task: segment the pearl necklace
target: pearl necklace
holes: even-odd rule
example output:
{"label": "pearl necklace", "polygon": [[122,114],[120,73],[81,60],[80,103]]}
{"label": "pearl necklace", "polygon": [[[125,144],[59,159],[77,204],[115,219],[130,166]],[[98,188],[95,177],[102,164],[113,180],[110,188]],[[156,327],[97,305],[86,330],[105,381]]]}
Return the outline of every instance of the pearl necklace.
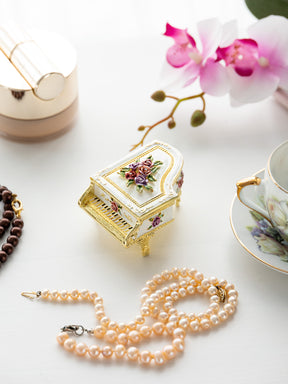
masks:
{"label": "pearl necklace", "polygon": [[[175,268],[155,275],[147,282],[141,293],[141,300],[142,304],[139,315],[134,320],[127,324],[111,321],[104,312],[103,300],[97,293],[86,290],[79,291],[75,289],[70,292],[52,290],[54,291],[22,292],[23,296],[30,298],[36,297],[53,301],[88,301],[94,305],[96,317],[99,323],[94,329],[86,329],[81,325],[71,325],[63,327],[57,338],[58,343],[70,352],[93,359],[111,358],[124,359],[144,364],[161,365],[174,358],[184,350],[184,338],[189,331],[193,333],[207,330],[221,323],[234,313],[237,303],[238,294],[233,285],[224,280],[219,280],[215,277],[204,278],[203,274],[194,269],[182,268]],[[196,314],[192,313],[178,312],[173,304],[188,295],[198,294],[209,296],[210,304],[206,312]],[[140,351],[135,345],[144,339],[165,334],[172,337],[172,343],[157,351],[151,352],[147,350]],[[85,332],[92,335],[98,339],[103,339],[109,344],[102,347],[98,345],[87,346],[84,342],[76,343],[75,339],[70,337],[69,332],[79,337]],[[156,321],[152,326],[148,325],[146,318],[152,318]],[[171,279],[175,282],[168,283]]]}

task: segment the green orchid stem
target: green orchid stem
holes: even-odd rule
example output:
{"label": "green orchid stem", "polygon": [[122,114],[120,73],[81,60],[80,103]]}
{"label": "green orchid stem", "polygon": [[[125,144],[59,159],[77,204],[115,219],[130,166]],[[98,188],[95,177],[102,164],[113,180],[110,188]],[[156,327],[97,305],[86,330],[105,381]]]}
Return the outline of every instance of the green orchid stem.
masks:
{"label": "green orchid stem", "polygon": [[183,98],[178,98],[174,96],[172,96],[166,95],[166,98],[170,98],[176,100],[176,102],[169,115],[154,124],[150,126],[146,126],[147,129],[142,138],[139,142],[132,147],[131,151],[144,144],[144,141],[151,130],[157,126],[170,119],[174,120],[174,114],[179,106],[182,102],[198,98],[201,98],[203,104],[202,111],[203,112],[205,111],[206,105],[205,99],[204,97],[205,93],[203,92],[198,94]]}

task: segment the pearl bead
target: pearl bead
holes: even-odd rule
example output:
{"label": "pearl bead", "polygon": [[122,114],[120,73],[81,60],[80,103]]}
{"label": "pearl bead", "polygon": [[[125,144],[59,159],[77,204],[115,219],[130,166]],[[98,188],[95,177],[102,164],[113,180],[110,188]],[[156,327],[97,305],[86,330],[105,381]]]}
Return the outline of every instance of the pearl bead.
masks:
{"label": "pearl bead", "polygon": [[108,324],[109,329],[113,329],[113,330],[117,328],[117,323],[114,321],[110,321],[109,326]]}
{"label": "pearl bead", "polygon": [[188,319],[184,318],[181,318],[179,321],[179,326],[185,329],[189,326],[189,322]]}
{"label": "pearl bead", "polygon": [[209,307],[213,312],[218,312],[220,307],[219,308],[219,304],[214,302],[210,304]]}
{"label": "pearl bead", "polygon": [[175,301],[177,301],[179,299],[179,295],[176,291],[172,291],[174,292],[171,292],[171,298]]}
{"label": "pearl bead", "polygon": [[96,305],[97,304],[103,304],[103,298],[101,297],[96,297],[94,300],[94,304]]}
{"label": "pearl bead", "polygon": [[220,324],[219,323],[219,317],[216,315],[214,314],[210,316],[210,322],[214,325]]}
{"label": "pearl bead", "polygon": [[178,317],[175,313],[175,315],[171,315],[169,318],[169,322],[177,322],[178,321]]}
{"label": "pearl bead", "polygon": [[141,291],[142,294],[147,294],[148,296],[151,292],[150,288],[148,287],[144,287]]}
{"label": "pearl bead", "polygon": [[140,334],[142,337],[146,337],[147,338],[151,335],[152,331],[151,327],[147,325],[143,325],[140,329]]}
{"label": "pearl bead", "polygon": [[138,343],[140,341],[141,337],[138,331],[134,330],[132,331],[130,331],[128,335],[128,339],[132,342],[134,343]]}
{"label": "pearl bead", "polygon": [[140,311],[142,316],[149,316],[150,314],[150,310],[147,306],[143,306]]}
{"label": "pearl bead", "polygon": [[194,320],[190,322],[190,326],[191,330],[195,332],[199,330],[199,324],[198,320]]}
{"label": "pearl bead", "polygon": [[86,289],[82,289],[79,293],[81,298],[83,299],[87,299],[89,295],[89,291]]}
{"label": "pearl bead", "polygon": [[228,318],[228,315],[226,311],[222,310],[218,312],[218,317],[219,315],[220,320],[224,321],[225,320]]}
{"label": "pearl bead", "polygon": [[128,342],[128,337],[126,333],[120,333],[118,336],[118,342],[121,344],[126,345]]}
{"label": "pearl bead", "polygon": [[208,290],[209,295],[214,296],[212,295],[216,295],[218,291],[216,287],[214,286],[210,286]]}
{"label": "pearl bead", "polygon": [[113,330],[107,330],[106,335],[105,333],[104,339],[108,342],[112,343],[116,340],[117,336],[116,332]]}
{"label": "pearl bead", "polygon": [[180,338],[184,339],[186,335],[186,331],[185,333],[184,329],[180,328],[176,328],[173,332],[173,337],[176,338]]}
{"label": "pearl bead", "polygon": [[185,297],[186,295],[186,289],[185,288],[181,288],[180,287],[179,292],[180,297]]}
{"label": "pearl bead", "polygon": [[176,322],[171,321],[167,323],[166,326],[167,333],[171,335],[176,327],[177,327]]}
{"label": "pearl bead", "polygon": [[192,268],[188,269],[188,275],[191,277],[193,277],[197,271],[196,270],[195,268]]}
{"label": "pearl bead", "polygon": [[200,323],[202,329],[206,330],[210,328],[210,323],[208,319],[202,319]]}
{"label": "pearl bead", "polygon": [[57,290],[53,290],[52,292],[51,290],[50,296],[52,300],[56,300],[58,298],[59,294]]}
{"label": "pearl bead", "polygon": [[141,315],[137,315],[135,319],[136,323],[139,324],[144,324],[145,320]]}
{"label": "pearl bead", "polygon": [[98,295],[96,292],[91,292],[90,294],[90,298],[93,303],[95,299]]}
{"label": "pearl bead", "polygon": [[68,292],[66,290],[62,290],[59,294],[60,299],[62,299],[64,301],[68,299]]}
{"label": "pearl bead", "polygon": [[94,359],[98,357],[99,356],[101,351],[99,346],[97,345],[91,345],[88,349],[88,353],[90,356],[90,357]]}
{"label": "pearl bead", "polygon": [[194,294],[195,293],[195,289],[192,285],[188,285],[187,288],[187,292],[190,294]]}
{"label": "pearl bead", "polygon": [[233,314],[235,312],[235,308],[232,304],[228,303],[224,305],[223,309],[229,313],[229,314]]}
{"label": "pearl bead", "polygon": [[102,348],[102,353],[103,357],[108,358],[110,358],[112,356],[113,352],[112,348],[109,346],[107,345]]}
{"label": "pearl bead", "polygon": [[125,346],[121,344],[117,344],[119,345],[116,345],[115,350],[115,356],[118,358],[123,358],[125,356],[126,350]]}
{"label": "pearl bead", "polygon": [[169,317],[167,313],[168,312],[163,311],[159,313],[158,318],[159,320],[164,321],[168,320],[168,316]]}
{"label": "pearl bead", "polygon": [[171,309],[172,308],[172,304],[170,302],[166,302],[163,307],[165,309],[163,310],[167,310],[166,311]]}
{"label": "pearl bead", "polygon": [[48,298],[50,293],[48,289],[45,289],[41,291],[41,298],[46,299]]}
{"label": "pearl bead", "polygon": [[103,304],[96,304],[94,307],[94,308],[96,312],[99,311],[104,311],[104,307]]}
{"label": "pearl bead", "polygon": [[164,324],[160,322],[155,322],[157,323],[154,323],[152,327],[153,331],[156,335],[162,335],[164,331]]}
{"label": "pearl bead", "polygon": [[69,338],[65,340],[63,346],[64,344],[64,348],[68,351],[72,351],[74,350],[76,345],[76,341],[73,339]]}
{"label": "pearl bead", "polygon": [[220,302],[220,299],[218,295],[214,295],[210,297],[210,302],[213,303],[213,302],[218,303]]}
{"label": "pearl bead", "polygon": [[207,288],[211,285],[210,284],[209,280],[205,278],[205,279],[202,280],[201,285],[203,288],[204,289],[209,289]]}
{"label": "pearl bead", "polygon": [[151,361],[151,357],[152,357],[150,352],[148,351],[142,351],[139,356],[139,361],[143,364],[149,364]]}
{"label": "pearl bead", "polygon": [[87,345],[84,343],[80,343],[76,345],[75,350],[76,354],[80,356],[84,356],[87,353],[88,349]]}
{"label": "pearl bead", "polygon": [[64,344],[65,340],[67,340],[69,337],[67,333],[65,332],[61,332],[56,338],[59,344],[62,345]]}
{"label": "pearl bead", "polygon": [[103,316],[103,318],[102,316],[100,322],[102,326],[107,327],[110,322],[110,320],[107,316]]}
{"label": "pearl bead", "polygon": [[70,296],[73,300],[77,300],[79,296],[79,293],[77,289],[74,289],[70,292]]}
{"label": "pearl bead", "polygon": [[194,279],[197,281],[202,281],[203,279],[203,274],[200,272],[196,272],[194,276]]}
{"label": "pearl bead", "polygon": [[177,309],[175,308],[171,308],[169,311],[169,315],[172,315],[177,314]]}
{"label": "pearl bead", "polygon": [[218,283],[218,279],[215,277],[213,276],[209,278],[209,280],[211,284],[212,285],[216,285]]}
{"label": "pearl bead", "polygon": [[229,298],[230,297],[235,296],[233,297],[238,297],[238,292],[237,291],[233,289],[234,290],[229,290],[228,293]]}
{"label": "pearl bead", "polygon": [[106,331],[104,327],[100,325],[99,325],[95,327],[94,330],[94,336],[98,338],[103,338],[105,334]]}
{"label": "pearl bead", "polygon": [[202,286],[197,286],[196,289],[198,293],[203,293],[203,291],[204,291]]}
{"label": "pearl bead", "polygon": [[169,360],[173,359],[176,355],[176,351],[174,347],[172,345],[168,345],[163,348],[163,354],[166,359]]}
{"label": "pearl bead", "polygon": [[175,338],[172,342],[173,347],[179,352],[183,352],[184,350],[185,344],[183,339],[181,338]]}
{"label": "pearl bead", "polygon": [[103,312],[102,310],[100,311],[95,312],[95,317],[99,320],[101,320],[103,316],[104,318],[105,316],[104,310]]}
{"label": "pearl bead", "polygon": [[235,289],[233,288],[235,288],[233,284],[229,283],[227,283],[225,287],[226,291],[233,290]]}
{"label": "pearl bead", "polygon": [[226,286],[227,282],[226,280],[222,279],[218,282],[217,286],[218,285],[220,287],[224,288]]}
{"label": "pearl bead", "polygon": [[162,352],[160,351],[155,351],[154,356],[154,360],[156,365],[163,365],[165,361],[165,359]]}
{"label": "pearl bead", "polygon": [[135,347],[132,347],[128,348],[127,352],[127,356],[129,360],[134,361],[138,359],[139,354],[139,350]]}

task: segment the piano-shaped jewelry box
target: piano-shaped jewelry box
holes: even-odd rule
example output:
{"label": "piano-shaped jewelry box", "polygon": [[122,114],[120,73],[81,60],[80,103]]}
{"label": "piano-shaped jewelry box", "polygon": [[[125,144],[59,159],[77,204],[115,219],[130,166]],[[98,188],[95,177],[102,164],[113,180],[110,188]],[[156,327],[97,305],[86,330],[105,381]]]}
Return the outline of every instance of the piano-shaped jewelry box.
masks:
{"label": "piano-shaped jewelry box", "polygon": [[143,257],[150,254],[149,241],[156,231],[171,222],[174,218],[174,210],[180,201],[181,189],[183,182],[183,158],[180,152],[171,146],[161,142],[155,141],[129,154],[129,155],[96,174],[91,180],[90,185],[79,200],[79,205],[84,209],[97,221],[120,241],[124,247],[128,247],[135,243],[141,245]]}

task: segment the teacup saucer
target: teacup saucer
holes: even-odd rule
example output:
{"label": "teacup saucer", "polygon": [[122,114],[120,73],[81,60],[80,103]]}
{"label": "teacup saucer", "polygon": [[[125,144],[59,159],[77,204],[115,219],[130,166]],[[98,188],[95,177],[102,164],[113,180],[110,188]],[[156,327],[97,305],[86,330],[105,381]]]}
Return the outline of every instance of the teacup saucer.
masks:
{"label": "teacup saucer", "polygon": [[[288,262],[281,259],[281,257],[288,259],[288,244],[277,240],[277,236],[270,236],[270,230],[276,232],[266,220],[262,220],[259,227],[259,218],[253,217],[253,213],[251,214],[252,210],[243,205],[238,199],[235,193],[230,210],[230,223],[235,236],[239,243],[253,256],[259,261],[263,263],[267,266],[282,273],[288,274]],[[264,177],[264,170],[256,172],[255,176],[262,178]],[[264,227],[264,234],[261,228],[262,223]]]}

